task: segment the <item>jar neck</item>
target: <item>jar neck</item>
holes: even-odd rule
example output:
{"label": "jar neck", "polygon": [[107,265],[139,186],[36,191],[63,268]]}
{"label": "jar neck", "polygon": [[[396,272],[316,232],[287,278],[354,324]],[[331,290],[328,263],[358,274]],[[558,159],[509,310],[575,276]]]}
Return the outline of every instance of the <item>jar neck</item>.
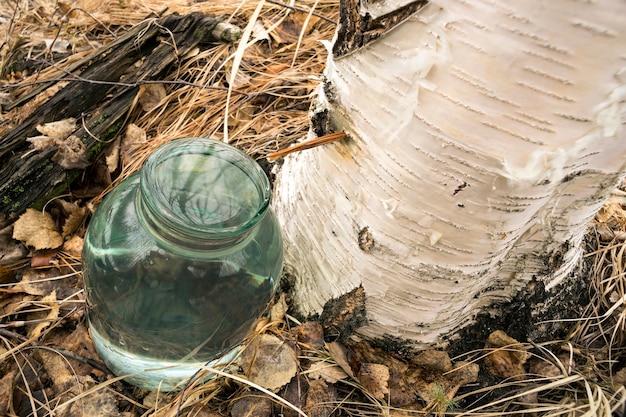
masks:
{"label": "jar neck", "polygon": [[193,250],[209,250],[235,245],[247,239],[266,214],[269,207],[270,191],[269,180],[259,165],[242,151],[222,142],[208,139],[192,138],[172,141],[153,152],[142,169],[136,201],[139,216],[155,237],[173,247],[177,246]]}
{"label": "jar neck", "polygon": [[236,246],[244,244],[255,236],[259,223],[266,214],[267,207],[259,215],[260,217],[254,227],[237,232],[233,232],[226,234],[218,234],[204,233],[184,227],[177,227],[164,220],[160,214],[151,209],[146,200],[145,195],[139,187],[136,193],[136,197],[135,205],[139,219],[147,230],[159,241],[170,247],[180,247],[186,250],[195,251],[217,251],[227,248],[231,249]]}

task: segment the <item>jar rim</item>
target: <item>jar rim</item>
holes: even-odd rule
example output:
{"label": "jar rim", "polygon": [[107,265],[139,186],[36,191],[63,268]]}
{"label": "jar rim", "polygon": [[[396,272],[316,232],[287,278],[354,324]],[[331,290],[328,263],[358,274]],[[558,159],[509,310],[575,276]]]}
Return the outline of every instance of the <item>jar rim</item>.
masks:
{"label": "jar rim", "polygon": [[168,229],[173,235],[205,240],[234,238],[251,229],[264,217],[270,202],[270,183],[265,173],[256,161],[239,149],[223,142],[206,138],[183,138],[169,142],[155,150],[148,158],[141,172],[140,182],[141,198],[152,223]]}

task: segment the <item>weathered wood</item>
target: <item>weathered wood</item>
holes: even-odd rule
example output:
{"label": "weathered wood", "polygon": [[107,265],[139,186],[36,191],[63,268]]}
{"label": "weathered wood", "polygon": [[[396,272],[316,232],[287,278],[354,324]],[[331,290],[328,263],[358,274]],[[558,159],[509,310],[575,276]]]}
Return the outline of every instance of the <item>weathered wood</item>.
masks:
{"label": "weathered wood", "polygon": [[[91,59],[81,61],[85,68],[72,68],[78,75],[67,74],[44,84],[37,92],[67,78],[75,78],[37,109],[21,124],[0,138],[0,214],[20,213],[53,190],[56,194],[65,188],[79,174],[81,170],[67,170],[51,160],[57,149],[52,148],[39,152],[32,152],[27,138],[39,135],[35,126],[71,117],[83,121],[80,128],[74,133],[87,145],[89,160],[93,161],[121,129],[126,115],[142,83],[163,78],[188,51],[202,43],[215,40],[215,28],[220,22],[213,17],[195,13],[183,16],[173,15],[158,19],[150,19],[139,24],[120,42],[115,42],[114,46],[105,46],[95,53],[90,55]],[[23,99],[12,107],[25,104]],[[134,64],[141,60],[142,64],[135,68]]]}

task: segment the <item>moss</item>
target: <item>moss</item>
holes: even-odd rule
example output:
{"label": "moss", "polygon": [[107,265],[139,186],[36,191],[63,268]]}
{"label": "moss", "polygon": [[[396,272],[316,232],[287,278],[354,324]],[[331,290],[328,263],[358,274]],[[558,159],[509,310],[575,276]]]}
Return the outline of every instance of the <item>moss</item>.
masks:
{"label": "moss", "polygon": [[41,197],[35,200],[31,205],[32,208],[40,210],[52,199],[58,196],[68,190],[72,181],[78,177],[82,171],[80,170],[72,170],[70,171],[66,171],[66,176],[64,180],[51,190]]}

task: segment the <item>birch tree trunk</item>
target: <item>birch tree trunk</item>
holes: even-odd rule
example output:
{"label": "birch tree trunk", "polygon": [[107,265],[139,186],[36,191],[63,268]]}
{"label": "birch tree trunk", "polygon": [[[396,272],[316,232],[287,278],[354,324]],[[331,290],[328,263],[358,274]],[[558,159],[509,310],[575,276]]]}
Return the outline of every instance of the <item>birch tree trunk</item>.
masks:
{"label": "birch tree trunk", "polygon": [[[582,239],[587,226],[626,170],[626,139],[623,128],[626,96],[626,3],[622,0],[534,0],[432,1],[380,39],[343,57],[329,57],[312,131],[345,130],[350,139],[288,156],[278,174],[274,203],[285,233],[287,266],[295,277],[294,303],[303,315],[320,313],[328,301],[362,286],[368,323],[358,331],[368,337],[394,336],[422,345],[433,344],[471,322],[477,314],[497,302],[508,300],[534,277],[543,281],[548,290],[557,286],[580,261]],[[365,21],[371,21],[382,6],[384,14],[393,8],[393,1],[357,4],[347,0],[343,7],[358,7]],[[344,45],[335,45],[336,54],[346,53]]]}

